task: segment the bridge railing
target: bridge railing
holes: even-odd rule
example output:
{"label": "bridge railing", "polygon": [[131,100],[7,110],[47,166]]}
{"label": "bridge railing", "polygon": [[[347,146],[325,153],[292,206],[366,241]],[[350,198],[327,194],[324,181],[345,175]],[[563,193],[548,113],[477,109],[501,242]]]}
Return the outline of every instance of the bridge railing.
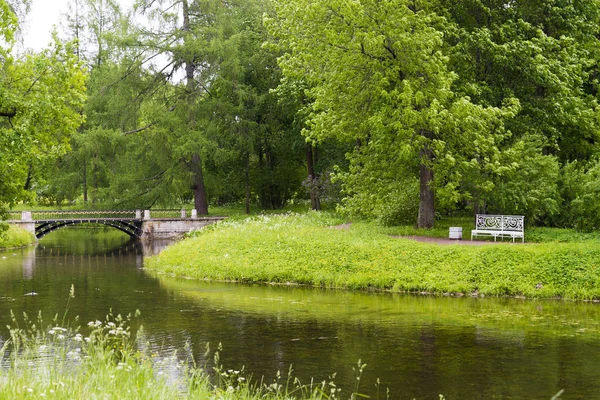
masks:
{"label": "bridge railing", "polygon": [[197,215],[196,210],[174,209],[154,209],[150,210],[55,210],[33,211],[8,211],[8,221],[33,221],[56,220],[79,219],[167,219],[196,218]]}
{"label": "bridge railing", "polygon": [[31,211],[31,219],[35,221],[40,220],[53,220],[76,219],[110,219],[108,218],[117,219],[115,218],[124,219],[138,219],[142,216],[134,210],[122,210],[124,211],[116,210],[67,210],[63,211]]}
{"label": "bridge railing", "polygon": [[7,212],[8,216],[8,221],[21,221],[22,219],[22,212],[20,211],[9,211]]}

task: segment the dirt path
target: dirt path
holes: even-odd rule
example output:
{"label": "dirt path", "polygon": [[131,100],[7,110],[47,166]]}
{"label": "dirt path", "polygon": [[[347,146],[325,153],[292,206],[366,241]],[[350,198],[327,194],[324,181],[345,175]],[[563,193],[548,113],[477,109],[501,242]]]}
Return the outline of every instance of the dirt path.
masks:
{"label": "dirt path", "polygon": [[[458,245],[477,246],[495,244],[522,244],[519,240],[519,242],[516,241],[513,243],[512,240],[498,241],[497,242],[486,240],[477,240],[473,241],[468,239],[458,240],[453,240],[444,238],[440,238],[423,236],[402,236],[392,235],[392,237],[413,240],[420,242],[428,243],[432,243],[444,245]],[[333,229],[340,230],[349,230],[352,224],[350,221],[346,223],[330,227]]]}

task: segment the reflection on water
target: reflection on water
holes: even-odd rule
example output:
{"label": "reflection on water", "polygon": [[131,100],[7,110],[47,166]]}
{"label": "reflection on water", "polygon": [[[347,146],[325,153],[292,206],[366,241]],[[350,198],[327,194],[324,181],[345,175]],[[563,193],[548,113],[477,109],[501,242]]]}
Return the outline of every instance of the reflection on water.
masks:
{"label": "reflection on water", "polygon": [[[359,359],[368,364],[361,382],[361,392],[376,395],[375,382],[380,379],[383,393],[388,386],[394,398],[436,398],[441,392],[448,398],[549,398],[564,387],[564,398],[595,398],[600,391],[596,369],[600,362],[600,308],[594,304],[566,302],[405,296],[385,294],[319,290],[300,287],[208,283],[152,275],[143,269],[143,257],[159,251],[150,244],[133,241],[116,231],[97,231],[86,229],[65,229],[45,236],[37,247],[0,253],[0,327],[9,325],[11,308],[18,316],[24,311],[32,315],[41,310],[48,323],[56,313],[64,314],[71,283],[75,288],[75,299],[69,304],[68,317],[80,316],[80,324],[103,318],[109,312],[128,314],[140,309],[144,332],[138,343],[143,350],[167,357],[175,354],[193,356],[200,365],[208,361],[203,358],[207,342],[215,347],[222,342],[221,361],[226,368],[245,369],[256,377],[264,376],[269,382],[279,369],[284,374],[292,364],[296,375],[305,383],[312,377],[320,381],[337,371],[336,381],[345,387],[353,387],[356,378],[352,369]],[[8,332],[0,329],[0,346]]]}

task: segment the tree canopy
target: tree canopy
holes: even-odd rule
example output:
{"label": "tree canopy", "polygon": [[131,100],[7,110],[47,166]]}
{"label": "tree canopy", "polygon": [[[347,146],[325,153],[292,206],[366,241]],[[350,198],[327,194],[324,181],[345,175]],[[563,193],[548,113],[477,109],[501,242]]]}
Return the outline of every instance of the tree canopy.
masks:
{"label": "tree canopy", "polygon": [[72,45],[62,43],[55,37],[53,46],[39,53],[27,53],[17,57],[12,52],[18,20],[9,4],[4,0],[0,0],[0,95],[0,205],[5,206],[23,198],[30,165],[64,153],[69,149],[69,137],[84,119],[79,111],[85,99],[85,89],[84,84],[85,74],[72,51]]}
{"label": "tree canopy", "polygon": [[[526,215],[528,222],[591,229],[600,225],[591,200],[596,192],[600,133],[598,100],[600,0],[554,0],[510,2],[494,0],[432,1],[250,0],[223,3],[200,0],[138,0],[133,9],[123,10],[115,0],[72,0],[65,41],[56,39],[52,49],[15,58],[10,51],[19,22],[10,4],[3,0],[0,33],[4,39],[0,112],[3,132],[0,154],[4,158],[2,174],[18,176],[4,184],[5,199],[17,199],[25,189],[39,201],[89,203],[114,207],[144,207],[190,203],[202,214],[209,213],[209,204],[242,203],[249,212],[251,207],[280,208],[291,200],[308,201],[317,210],[324,201],[353,217],[374,218],[389,224],[415,222],[420,228],[432,227],[438,214],[487,212]],[[89,94],[85,103],[82,96],[84,81]]]}

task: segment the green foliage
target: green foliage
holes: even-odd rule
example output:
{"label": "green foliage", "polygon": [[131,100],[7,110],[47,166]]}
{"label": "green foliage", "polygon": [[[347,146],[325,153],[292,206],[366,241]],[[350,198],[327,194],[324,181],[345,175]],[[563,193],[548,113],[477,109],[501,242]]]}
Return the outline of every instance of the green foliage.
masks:
{"label": "green foliage", "polygon": [[581,191],[575,192],[578,196],[572,200],[571,205],[573,212],[573,218],[572,223],[579,229],[585,231],[592,231],[600,229],[600,205],[598,201],[600,194],[600,160],[596,160],[584,174],[579,176],[582,180],[578,182]]}
{"label": "green foliage", "polygon": [[[388,177],[386,171],[382,171],[378,179],[369,179],[368,174],[364,174],[364,170],[360,170],[355,174],[346,174],[341,177],[344,181],[347,192],[342,205],[337,210],[352,217],[356,217],[377,220],[387,226],[409,224],[416,220],[419,205],[418,198],[419,185],[417,179],[410,176],[406,177],[393,175]],[[352,188],[362,188],[353,193]]]}
{"label": "green foliage", "polygon": [[[262,45],[266,36],[261,20],[266,4],[261,1],[244,2],[232,6],[193,1],[187,2],[188,21],[183,17],[183,2],[177,2],[165,13],[157,2],[139,2],[137,10],[166,30],[155,32],[136,26],[113,1],[77,0],[80,6],[70,19],[70,36],[82,37],[87,46],[79,52],[90,66],[88,85],[90,95],[85,107],[86,122],[71,140],[73,152],[61,158],[42,177],[39,173],[34,186],[39,202],[88,202],[114,208],[148,207],[159,205],[187,203],[197,196],[202,184],[211,204],[222,204],[245,200],[265,208],[280,208],[297,195],[304,173],[304,142],[298,129],[292,128],[288,122],[295,109],[282,103],[279,95],[270,91],[277,86],[281,74],[276,62],[276,54]],[[168,65],[156,66],[147,52],[160,54]],[[182,69],[186,72],[185,82],[178,78]]]}
{"label": "green foliage", "polygon": [[555,157],[541,154],[539,141],[526,137],[518,141],[503,153],[499,163],[505,167],[503,171],[495,177],[493,187],[486,196],[487,202],[487,211],[491,214],[503,214],[524,215],[529,224],[534,224],[542,218],[547,218],[559,213],[560,196],[557,183],[559,179],[559,164]]}
{"label": "green foliage", "polygon": [[[525,215],[529,224],[554,225],[588,231],[599,228],[597,207],[598,109],[600,62],[600,0],[580,1],[555,0],[507,2],[483,0],[413,2],[409,1],[259,0],[229,3],[185,0],[137,1],[133,10],[123,10],[115,0],[75,0],[68,21],[68,35],[76,44],[56,44],[42,53],[16,57],[11,53],[21,18],[13,10],[26,10],[29,2],[0,0],[0,134],[0,205],[23,199],[41,204],[92,203],[91,207],[131,208],[187,204],[203,190],[211,206],[242,202],[265,209],[282,209],[289,201],[308,198],[308,187],[352,218],[370,218],[389,226],[415,220],[423,203],[431,216],[478,212]],[[135,26],[133,15],[139,12],[156,23],[151,29]],[[314,146],[314,182],[307,180],[308,146]],[[80,64],[88,64],[88,99],[83,106],[83,75]],[[420,193],[434,193],[436,204],[419,202]],[[157,54],[167,61],[165,65],[156,64]],[[324,185],[331,175],[336,186]],[[185,81],[177,79],[185,69]]]}
{"label": "green foliage", "polygon": [[[408,193],[391,177],[398,177],[405,182],[413,182],[422,167],[434,172],[435,179],[427,178],[421,184],[421,193],[428,188],[439,190],[441,206],[452,205],[472,194],[460,186],[467,174],[474,170],[495,170],[499,168],[499,146],[510,134],[503,128],[503,120],[514,116],[519,108],[518,101],[508,98],[495,107],[476,105],[466,96],[455,93],[452,88],[457,76],[450,68],[443,44],[444,30],[449,28],[434,11],[408,2],[391,3],[372,1],[358,3],[296,0],[276,2],[276,16],[267,20],[268,27],[286,53],[279,60],[287,79],[307,82],[312,114],[304,133],[310,140],[318,141],[329,138],[355,143],[356,149],[349,154],[350,168],[346,174],[341,174],[347,194],[355,199],[347,199],[350,211],[364,208],[368,214],[383,208],[370,201],[371,197],[385,198],[387,193]],[[479,181],[469,181],[478,187],[488,183],[481,173]],[[402,219],[414,211],[409,207],[402,212]],[[298,8],[306,11],[298,14]],[[389,216],[381,214],[386,221]],[[433,208],[426,211],[433,214]]]}
{"label": "green foliage", "polygon": [[[13,248],[26,246],[30,245],[35,242],[35,238],[32,234],[25,230],[19,227],[12,225],[0,224],[0,249],[7,248]],[[7,226],[7,229],[2,229]]]}
{"label": "green foliage", "polygon": [[69,137],[75,130],[82,120],[79,110],[84,100],[84,73],[73,52],[72,44],[62,44],[55,36],[53,46],[36,54],[30,53],[17,57],[12,54],[13,35],[17,27],[16,18],[6,2],[2,0],[0,4],[0,61],[0,207],[26,197],[22,189],[27,186],[31,165],[40,163],[63,154],[68,148]]}
{"label": "green foliage", "polygon": [[427,244],[389,236],[389,229],[383,231],[372,224],[356,223],[349,227],[333,227],[341,221],[328,214],[309,213],[305,217],[293,214],[274,217],[265,216],[242,222],[224,222],[208,229],[199,231],[197,237],[175,244],[147,262],[147,267],[164,273],[201,279],[283,283],[291,282],[322,287],[439,293],[450,292],[468,293],[475,292],[486,295],[523,295],[529,297],[560,297],[582,299],[600,299],[600,290],[596,283],[600,277],[600,272],[595,265],[600,253],[600,246],[596,240],[583,243],[559,243],[516,245],[502,243],[480,246]]}
{"label": "green foliage", "polygon": [[451,1],[441,0],[434,6],[438,13],[445,16],[450,24],[445,39],[451,67],[458,75],[452,89],[470,97],[474,103],[489,106],[499,106],[508,98],[518,98],[520,111],[504,122],[511,135],[510,139],[499,144],[503,154],[493,175],[482,169],[482,174],[488,174],[488,185],[475,181],[477,191],[473,201],[481,206],[488,205],[490,212],[525,214],[530,220],[573,227],[574,209],[574,193],[560,186],[572,177],[558,175],[571,173],[573,167],[558,168],[578,160],[584,164],[598,153],[598,93],[597,84],[599,44],[597,39],[600,17],[597,1],[521,1],[508,4],[504,2],[466,0],[459,5]]}
{"label": "green foliage", "polygon": [[519,98],[521,110],[506,126],[518,137],[528,134],[539,135],[546,138],[545,150],[554,153],[562,162],[577,159],[587,159],[597,151],[598,136],[596,75],[598,70],[597,54],[600,49],[596,36],[599,29],[598,1],[521,1],[510,5],[500,2],[487,1],[483,2],[469,0],[457,8],[453,2],[442,0],[440,4],[440,12],[448,17],[455,25],[446,37],[453,66],[459,77],[456,83],[459,90],[471,96],[477,104],[499,105],[507,97]]}
{"label": "green foliage", "polygon": [[530,229],[527,229],[526,233],[528,241],[535,242],[562,242],[571,243],[592,242],[596,242],[600,241],[600,233],[596,232],[582,232],[581,230],[561,228],[538,227],[534,227]]}

